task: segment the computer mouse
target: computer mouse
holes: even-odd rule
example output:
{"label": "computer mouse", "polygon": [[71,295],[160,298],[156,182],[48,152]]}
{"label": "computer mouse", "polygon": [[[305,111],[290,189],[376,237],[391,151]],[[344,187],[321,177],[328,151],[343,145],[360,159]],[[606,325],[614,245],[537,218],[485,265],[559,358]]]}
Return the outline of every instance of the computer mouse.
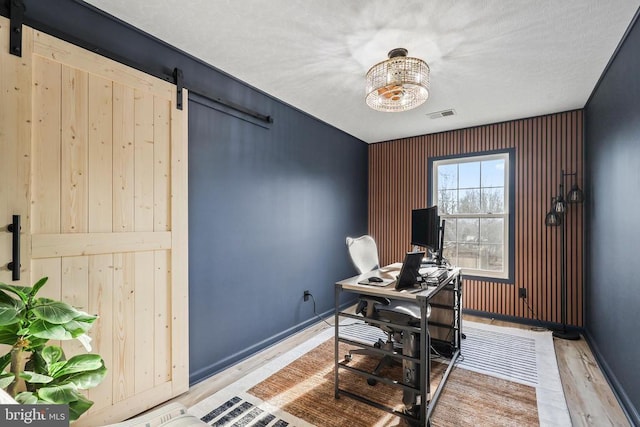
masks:
{"label": "computer mouse", "polygon": [[371,282],[378,282],[376,283],[384,282],[382,281],[384,280],[379,277],[373,276],[375,277],[372,277],[368,278],[368,281]]}

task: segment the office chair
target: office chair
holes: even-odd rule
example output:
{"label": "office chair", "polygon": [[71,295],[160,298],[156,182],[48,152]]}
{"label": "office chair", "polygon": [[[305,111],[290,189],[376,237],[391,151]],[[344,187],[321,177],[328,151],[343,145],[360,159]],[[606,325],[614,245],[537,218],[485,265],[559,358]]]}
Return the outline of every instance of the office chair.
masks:
{"label": "office chair", "polygon": [[[403,325],[420,326],[420,307],[415,303],[404,301],[390,300],[386,298],[364,295],[360,295],[356,312],[366,317],[395,323]],[[351,259],[358,273],[362,274],[379,268],[379,261],[377,247],[375,240],[369,234],[356,238],[347,237],[346,242]],[[388,341],[384,342],[380,339],[373,346],[389,351],[402,350],[403,354],[414,357],[419,355],[418,341],[416,335],[404,333],[400,330],[395,330],[390,326],[374,324],[386,333]],[[381,368],[395,361],[393,357],[385,355],[374,369],[373,374],[378,375]],[[352,354],[377,355],[366,349],[350,350],[346,358],[350,359]],[[405,405],[410,406],[416,397],[407,395],[403,398]],[[376,379],[370,378],[366,380],[369,385],[376,385]],[[415,366],[405,366],[411,371]]]}

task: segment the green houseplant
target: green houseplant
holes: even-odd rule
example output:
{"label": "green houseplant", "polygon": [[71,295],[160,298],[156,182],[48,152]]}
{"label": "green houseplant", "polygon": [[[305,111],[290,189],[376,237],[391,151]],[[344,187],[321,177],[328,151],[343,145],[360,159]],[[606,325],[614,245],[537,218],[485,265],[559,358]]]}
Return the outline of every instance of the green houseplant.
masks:
{"label": "green houseplant", "polygon": [[47,403],[69,405],[69,418],[73,421],[89,409],[93,403],[80,392],[96,386],[105,378],[106,369],[102,358],[95,354],[84,354],[73,356],[67,360],[61,347],[47,344],[51,340],[68,340],[77,339],[90,351],[90,338],[86,334],[97,317],[81,311],[64,302],[36,296],[49,278],[43,277],[33,287],[13,286],[0,283],[0,344],[8,344],[12,348],[0,358],[0,388],[3,388],[20,403],[26,404]]}

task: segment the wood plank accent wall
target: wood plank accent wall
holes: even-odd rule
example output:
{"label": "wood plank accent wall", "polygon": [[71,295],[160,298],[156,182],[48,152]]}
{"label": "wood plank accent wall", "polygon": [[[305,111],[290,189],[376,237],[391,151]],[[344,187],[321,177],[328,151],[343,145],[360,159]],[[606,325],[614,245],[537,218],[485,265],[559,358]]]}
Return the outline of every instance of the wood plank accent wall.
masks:
{"label": "wood plank accent wall", "polygon": [[[432,184],[427,170],[428,158],[515,148],[515,283],[511,284],[474,280],[464,280],[464,308],[509,316],[561,323],[560,293],[561,257],[560,228],[546,227],[544,223],[545,216],[550,207],[552,197],[558,194],[561,171],[577,172],[577,182],[583,190],[583,110],[566,112],[434,134],[413,137],[373,144],[369,148],[369,233],[377,240],[381,265],[401,261],[404,253],[410,249],[411,209],[426,207],[428,186]],[[579,204],[569,206],[567,214],[568,224],[566,229],[567,265],[567,324],[583,326],[583,206]],[[521,286],[527,290],[527,301],[518,298],[518,290]],[[574,181],[568,176],[565,180],[565,196]]]}

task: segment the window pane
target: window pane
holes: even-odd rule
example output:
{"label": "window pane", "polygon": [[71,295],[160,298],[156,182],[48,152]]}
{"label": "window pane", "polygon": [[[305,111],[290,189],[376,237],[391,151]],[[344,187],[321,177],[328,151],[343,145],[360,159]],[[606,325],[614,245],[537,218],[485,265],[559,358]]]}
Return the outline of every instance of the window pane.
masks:
{"label": "window pane", "polygon": [[485,218],[480,220],[480,242],[485,243],[499,244],[502,245],[504,244],[504,219],[500,218]]}
{"label": "window pane", "polygon": [[460,243],[458,246],[458,253],[457,266],[465,268],[479,269],[479,251],[480,245],[476,244]]}
{"label": "window pane", "polygon": [[449,242],[445,241],[444,243],[443,256],[451,265],[460,266],[457,258],[457,243],[453,242]]}
{"label": "window pane", "polygon": [[458,208],[457,212],[462,214],[477,213],[481,213],[480,206],[481,208],[480,197],[480,189],[471,189],[463,190],[459,190],[459,195]]}
{"label": "window pane", "polygon": [[480,269],[484,270],[497,271],[503,271],[504,267],[503,260],[503,246],[498,244],[480,244]]}
{"label": "window pane", "polygon": [[438,207],[438,215],[445,215],[452,214],[457,212],[457,190],[440,190],[438,194],[438,199],[437,203]]}
{"label": "window pane", "polygon": [[505,163],[504,159],[497,159],[495,160],[483,161],[481,167],[481,187],[503,187],[505,180]]}
{"label": "window pane", "polygon": [[457,220],[452,218],[449,218],[445,219],[445,224],[444,241],[447,242],[455,242],[456,240],[457,230],[456,232],[457,226]]}
{"label": "window pane", "polygon": [[487,189],[483,188],[481,191],[482,196],[481,205],[481,209],[483,213],[505,213],[505,207],[504,188],[502,187],[500,188],[491,188]]}
{"label": "window pane", "polygon": [[456,240],[460,243],[479,243],[479,219],[464,219],[460,218],[462,219],[458,219],[457,228],[457,238]]}
{"label": "window pane", "polygon": [[458,185],[458,164],[449,164],[447,165],[442,165],[437,167],[438,177],[438,190],[447,189],[457,189]]}
{"label": "window pane", "polygon": [[459,188],[480,188],[480,162],[470,162],[466,163],[459,163]]}

